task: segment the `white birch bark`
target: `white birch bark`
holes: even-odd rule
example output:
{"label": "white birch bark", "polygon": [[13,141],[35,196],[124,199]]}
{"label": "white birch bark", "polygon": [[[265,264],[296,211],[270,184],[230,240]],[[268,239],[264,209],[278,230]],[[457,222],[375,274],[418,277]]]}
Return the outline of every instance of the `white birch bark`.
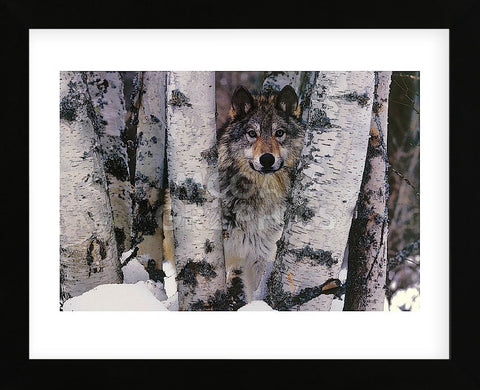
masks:
{"label": "white birch bark", "polygon": [[387,144],[388,112],[388,102],[391,76],[391,72],[375,72],[375,87],[370,128],[370,135],[363,179],[357,206],[357,216],[352,225],[349,241],[349,252],[347,282],[344,310],[365,310],[382,311],[384,307],[386,278],[387,255],[388,217],[387,201],[388,197],[388,180],[387,173],[388,167]]}
{"label": "white birch bark", "polygon": [[147,260],[152,259],[156,262],[156,269],[162,269],[163,253],[163,207],[165,151],[165,135],[166,117],[165,104],[166,72],[142,72],[141,101],[138,110],[137,139],[134,199],[134,222],[133,227],[135,243],[139,249],[138,258]]}
{"label": "white birch bark", "polygon": [[179,310],[223,310],[222,301],[225,291],[225,267],[223,249],[218,177],[215,120],[215,72],[169,72],[167,83],[167,150],[168,172],[175,246],[175,260],[177,271]]}
{"label": "white birch bark", "polygon": [[60,256],[61,302],[71,297],[77,296],[92,288],[104,283],[121,283],[122,279],[115,238],[112,213],[107,188],[107,184],[97,132],[98,121],[87,90],[86,75],[81,72],[60,72]]}
{"label": "white birch bark", "polygon": [[128,163],[127,146],[122,140],[125,129],[125,118],[126,114],[123,82],[119,72],[87,72],[88,90],[99,121],[99,138],[102,149],[104,168],[108,185],[118,250],[120,254],[130,248],[131,242],[132,214],[132,203],[131,198],[132,188]]}
{"label": "white birch bark", "polygon": [[332,295],[322,294],[324,290],[329,289],[330,280],[338,277],[348,238],[349,231],[361,183],[366,154],[369,132],[373,97],[374,79],[373,72],[320,72],[316,78],[311,98],[304,146],[294,177],[291,194],[291,201],[287,206],[284,231],[277,245],[278,249],[269,283],[269,300],[274,307],[280,310],[330,310]]}

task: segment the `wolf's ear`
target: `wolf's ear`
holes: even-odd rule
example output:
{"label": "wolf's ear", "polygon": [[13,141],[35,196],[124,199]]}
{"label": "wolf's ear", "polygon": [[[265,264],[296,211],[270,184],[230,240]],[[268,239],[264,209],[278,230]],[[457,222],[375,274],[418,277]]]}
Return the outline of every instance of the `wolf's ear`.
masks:
{"label": "wolf's ear", "polygon": [[276,108],[284,112],[288,115],[290,115],[296,111],[298,104],[298,98],[296,93],[294,89],[290,85],[286,85],[279,93],[277,97],[276,104]]}
{"label": "wolf's ear", "polygon": [[235,90],[232,96],[232,106],[235,116],[242,117],[247,113],[253,108],[254,102],[253,98],[249,91],[243,86],[238,86]]}

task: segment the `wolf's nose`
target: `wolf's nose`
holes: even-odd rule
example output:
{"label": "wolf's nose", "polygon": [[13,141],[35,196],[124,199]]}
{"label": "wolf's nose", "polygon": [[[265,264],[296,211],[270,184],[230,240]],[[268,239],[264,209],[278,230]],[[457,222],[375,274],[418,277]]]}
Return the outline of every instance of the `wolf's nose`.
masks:
{"label": "wolf's nose", "polygon": [[261,155],[259,160],[261,165],[265,168],[269,168],[273,165],[275,161],[275,157],[271,154],[270,153],[266,153],[262,155]]}

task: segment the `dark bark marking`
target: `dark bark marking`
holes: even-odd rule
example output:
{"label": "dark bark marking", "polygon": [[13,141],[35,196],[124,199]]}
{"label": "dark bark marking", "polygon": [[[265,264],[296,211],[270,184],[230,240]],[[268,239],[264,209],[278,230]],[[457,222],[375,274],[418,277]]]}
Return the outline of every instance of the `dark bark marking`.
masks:
{"label": "dark bark marking", "polygon": [[338,260],[334,259],[332,255],[331,251],[325,251],[321,249],[314,249],[308,245],[307,245],[300,249],[291,249],[287,251],[292,254],[296,257],[296,261],[301,261],[307,258],[314,260],[314,265],[323,264],[330,267],[338,262]]}
{"label": "dark bark marking", "polygon": [[149,278],[155,282],[159,281],[164,284],[164,279],[166,276],[165,272],[163,270],[157,269],[156,261],[153,259],[149,259],[147,264],[147,268],[146,269],[149,275]]}
{"label": "dark bark marking", "polygon": [[87,264],[89,268],[88,276],[90,277],[92,272],[95,273],[104,271],[102,266],[100,262],[106,258],[106,244],[102,241],[95,237],[92,237],[88,249],[87,247],[86,260]]}
{"label": "dark bark marking", "polygon": [[61,99],[60,106],[60,118],[68,121],[71,122],[75,121],[77,116],[76,113],[79,103],[71,95],[67,95]]}
{"label": "dark bark marking", "polygon": [[132,225],[132,230],[136,236],[140,233],[147,235],[154,235],[158,226],[156,215],[156,211],[159,205],[156,203],[152,206],[148,200],[149,199],[136,199],[137,210],[135,214]]}
{"label": "dark bark marking", "polygon": [[367,106],[368,102],[370,99],[367,93],[361,94],[359,94],[356,91],[336,97],[337,98],[341,98],[347,100],[345,101],[353,102],[357,102],[359,106],[363,108]]}
{"label": "dark bark marking", "polygon": [[230,310],[230,307],[227,295],[224,291],[218,290],[214,294],[214,295],[209,297],[206,301],[200,299],[196,301],[191,304],[189,309],[193,311],[226,311]]}
{"label": "dark bark marking", "polygon": [[111,154],[105,157],[104,168],[106,173],[110,174],[116,178],[121,181],[126,181],[129,177],[128,167],[127,166],[124,159],[120,156],[116,154]]}
{"label": "dark bark marking", "polygon": [[200,275],[206,278],[207,280],[216,277],[216,273],[213,266],[204,260],[197,262],[194,261],[189,257],[186,264],[181,270],[176,277],[176,281],[181,281],[185,284],[194,287],[197,285],[197,275]]}
{"label": "dark bark marking", "polygon": [[116,242],[117,243],[118,253],[123,253],[125,249],[125,242],[126,236],[125,232],[123,228],[115,227],[114,226],[114,230]]}
{"label": "dark bark marking", "polygon": [[196,183],[192,178],[187,178],[184,182],[178,185],[172,180],[170,182],[170,190],[171,196],[176,197],[177,199],[186,201],[192,204],[203,205],[203,203],[207,201],[206,195],[206,191],[200,183]]}
{"label": "dark bark marking", "polygon": [[150,117],[153,123],[160,123],[160,119],[154,115],[152,114],[150,114]]}
{"label": "dark bark marking", "polygon": [[333,259],[331,251],[327,251],[320,249],[313,249],[311,246],[307,245],[300,249],[295,248],[293,249],[288,249],[286,243],[280,239],[276,242],[277,248],[277,257],[283,258],[287,253],[293,256],[296,262],[302,261],[306,258],[313,260],[312,265],[318,265],[322,264],[330,267],[338,262],[338,259]]}
{"label": "dark bark marking", "polygon": [[213,242],[208,239],[205,242],[204,249],[206,254],[211,253],[213,250],[215,246],[214,242]]}
{"label": "dark bark marking", "polygon": [[226,292],[221,290],[217,290],[214,295],[209,297],[206,301],[202,300],[197,300],[190,306],[190,310],[202,310],[225,311],[236,311],[247,303],[244,291],[244,285],[240,275],[242,274],[242,270],[234,270],[233,272],[236,276],[231,280]]}
{"label": "dark bark marking", "polygon": [[177,89],[172,91],[171,98],[167,103],[173,106],[179,107],[183,106],[192,107],[192,103],[189,103],[189,98],[179,90]]}
{"label": "dark bark marking", "polygon": [[308,126],[311,128],[327,129],[330,128],[339,128],[339,126],[332,123],[331,119],[327,116],[326,112],[318,108],[314,108],[312,111],[311,115],[308,122]]}

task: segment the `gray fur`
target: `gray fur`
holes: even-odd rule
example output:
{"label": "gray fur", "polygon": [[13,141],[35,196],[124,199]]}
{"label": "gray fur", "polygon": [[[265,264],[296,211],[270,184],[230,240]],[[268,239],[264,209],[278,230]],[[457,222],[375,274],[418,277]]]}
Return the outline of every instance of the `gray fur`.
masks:
{"label": "gray fur", "polygon": [[[304,130],[293,114],[298,102],[296,95],[290,87],[288,101],[282,101],[282,92],[258,96],[253,96],[253,105],[251,98],[245,106],[238,98],[233,106],[232,117],[219,132],[219,162],[220,184],[225,235],[224,245],[227,273],[227,282],[231,283],[233,277],[241,277],[244,288],[244,303],[257,299],[263,299],[265,294],[265,285],[276,251],[276,241],[280,238],[283,228],[287,194],[290,188],[291,173],[299,156],[303,142]],[[275,154],[274,172],[266,173],[259,171],[258,153],[255,155],[255,145],[257,141],[262,143],[263,152]],[[257,132],[257,138],[250,138],[247,133],[252,129]],[[286,134],[280,138],[275,136],[277,130],[283,130]],[[243,88],[241,98],[247,99],[248,95]],[[236,106],[243,108],[235,111]],[[273,144],[278,145],[270,149]]]}

